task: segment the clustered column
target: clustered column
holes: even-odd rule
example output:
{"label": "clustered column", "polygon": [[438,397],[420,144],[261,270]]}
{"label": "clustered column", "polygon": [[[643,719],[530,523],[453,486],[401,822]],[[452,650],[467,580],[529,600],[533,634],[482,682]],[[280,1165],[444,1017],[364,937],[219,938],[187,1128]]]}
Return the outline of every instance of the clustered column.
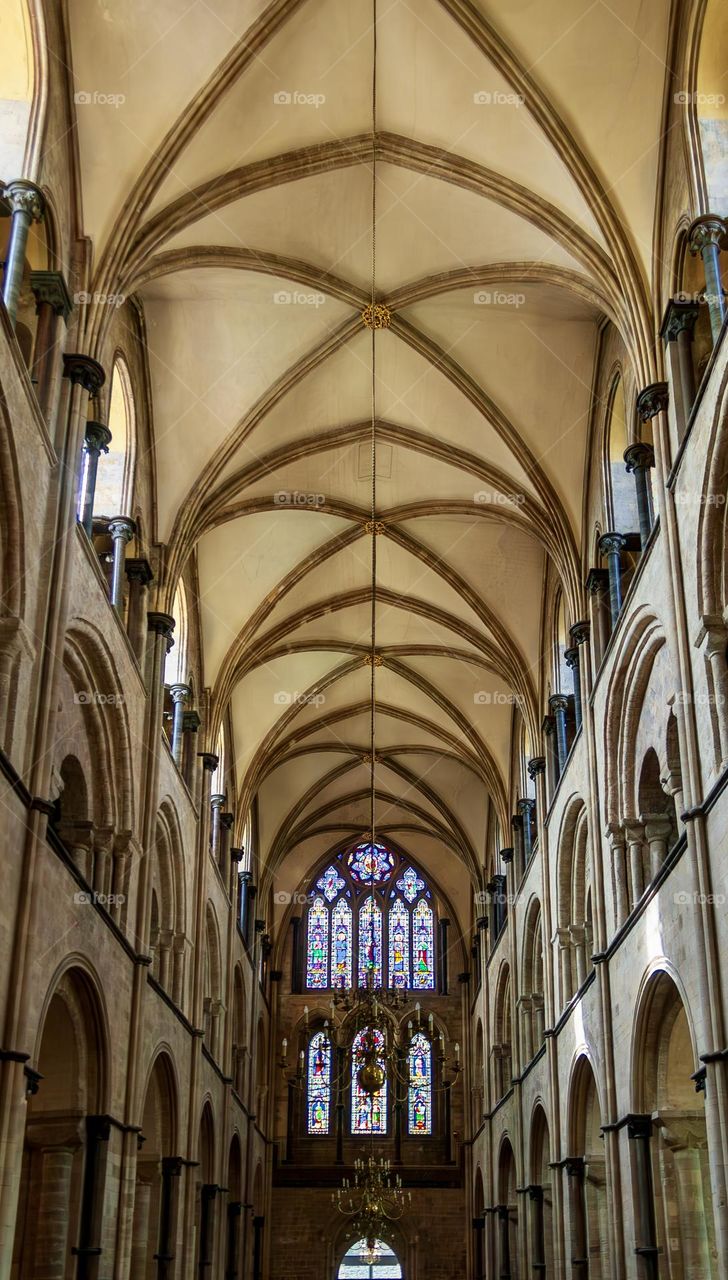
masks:
{"label": "clustered column", "polygon": [[112,607],[119,613],[123,613],[123,583],[125,568],[125,547],[134,535],[136,531],[135,521],[130,518],[121,516],[113,519],[109,522],[108,530],[113,542],[113,563],[110,598]]}
{"label": "clustered column", "polygon": [[671,376],[672,395],[674,399],[679,433],[682,436],[690,416],[695,397],[695,378],[692,347],[694,331],[699,312],[698,302],[673,299],[668,304],[661,328],[661,336],[665,345]]}
{"label": "clustered column", "polygon": [[30,284],[36,303],[37,324],[33,356],[32,377],[36,384],[36,395],[43,415],[49,414],[55,361],[56,335],[59,317],[67,325],[73,306],[64,278],[59,271],[30,271]]}
{"label": "clustered column", "polygon": [[713,343],[717,343],[726,315],[726,300],[722,285],[720,265],[720,249],[726,246],[726,222],[720,217],[713,214],[706,214],[695,220],[691,226],[688,235],[689,250],[694,257],[700,254],[703,262],[706,283],[705,298],[708,306]]}
{"label": "clustered column", "polygon": [[621,556],[626,540],[623,535],[615,531],[609,531],[602,535],[599,541],[599,551],[607,558],[607,566],[609,589],[609,601],[612,629],[616,626],[622,606],[622,579]]}
{"label": "clustered column", "polygon": [[653,467],[655,459],[653,446],[645,442],[636,442],[627,448],[624,454],[624,459],[628,473],[634,474],[635,480],[641,549],[645,549],[651,535],[653,524],[652,500],[648,476],[649,469]]}
{"label": "clustered column", "polygon": [[44,213],[45,201],[41,190],[30,181],[19,179],[5,186],[3,194],[11,209],[11,227],[3,279],[3,300],[13,328],[16,324],[18,303],[24,270],[27,244],[30,227],[34,221],[40,221]]}

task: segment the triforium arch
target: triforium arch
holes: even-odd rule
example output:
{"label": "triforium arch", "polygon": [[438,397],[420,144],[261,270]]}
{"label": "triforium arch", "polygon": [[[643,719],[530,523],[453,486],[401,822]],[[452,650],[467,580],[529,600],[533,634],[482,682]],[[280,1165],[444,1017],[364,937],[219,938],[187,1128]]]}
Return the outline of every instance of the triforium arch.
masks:
{"label": "triforium arch", "polygon": [[587,809],[582,796],[572,796],[565,808],[557,851],[557,918],[558,994],[560,1007],[564,1007],[583,985],[592,969],[593,917],[593,894],[590,835]]}

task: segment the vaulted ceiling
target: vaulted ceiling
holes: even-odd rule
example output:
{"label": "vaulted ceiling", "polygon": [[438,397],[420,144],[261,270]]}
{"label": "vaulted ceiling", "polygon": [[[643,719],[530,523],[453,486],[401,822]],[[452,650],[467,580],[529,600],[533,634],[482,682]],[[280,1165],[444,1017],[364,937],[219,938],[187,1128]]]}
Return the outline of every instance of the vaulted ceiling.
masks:
{"label": "vaulted ceiling", "polygon": [[[76,88],[124,97],[123,103],[77,109],[84,228],[94,244],[96,290],[139,295],[144,307],[154,412],[158,539],[167,546],[168,590],[191,553],[197,552],[205,673],[217,717],[231,704],[241,808],[259,793],[262,852],[286,889],[341,836],[359,835],[368,825],[370,645],[371,338],[359,315],[371,292],[372,158],[376,150],[376,288],[393,312],[392,327],[376,336],[377,516],[385,525],[377,546],[377,826],[429,868],[468,919],[469,872],[482,863],[487,797],[506,816],[513,694],[520,695],[532,728],[538,724],[543,585],[549,556],[575,608],[579,604],[582,503],[596,343],[605,317],[619,328],[639,376],[650,381],[650,274],[669,10],[665,0],[378,0],[376,135],[372,134],[373,0],[161,0],[156,4],[71,0],[70,30]],[[109,316],[102,306],[89,309],[89,334],[100,336]]]}

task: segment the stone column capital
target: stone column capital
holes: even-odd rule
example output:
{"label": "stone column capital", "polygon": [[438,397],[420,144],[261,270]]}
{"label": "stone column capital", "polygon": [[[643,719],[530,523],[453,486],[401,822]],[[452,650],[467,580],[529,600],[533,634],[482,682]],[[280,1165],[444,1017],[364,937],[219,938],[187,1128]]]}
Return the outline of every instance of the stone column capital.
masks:
{"label": "stone column capital", "polygon": [[[238,864],[242,861],[245,855],[245,851],[243,847],[234,847],[230,849],[231,862]],[[240,877],[250,873],[242,872],[241,871]]]}
{"label": "stone column capital", "polygon": [[108,526],[108,531],[113,540],[120,539],[125,543],[131,540],[136,531],[136,525],[134,520],[129,517],[123,516],[118,516],[110,520]]}
{"label": "stone column capital", "polygon": [[616,531],[607,531],[600,537],[598,545],[601,553],[606,555],[615,554],[620,554],[626,543],[626,539],[624,535]]}
{"label": "stone column capital", "polygon": [[644,828],[641,822],[636,819],[627,819],[624,824],[624,832],[627,839],[630,843],[641,842],[644,840]]}
{"label": "stone column capital", "polygon": [[500,856],[502,861],[507,865],[512,863],[514,852],[512,847],[508,847],[500,850]]}
{"label": "stone column capital", "polygon": [[696,256],[709,246],[715,246],[720,249],[728,246],[728,228],[724,219],[718,215],[709,213],[701,216],[694,220],[689,229],[687,235],[689,250],[692,256]]}
{"label": "stone column capital", "polygon": [[80,384],[91,396],[96,396],[104,384],[106,375],[102,365],[89,356],[81,353],[64,353],[63,358],[64,372],[63,376],[68,378],[75,385]]}
{"label": "stone column capital", "polygon": [[144,558],[132,557],[125,560],[125,570],[128,580],[138,582],[143,586],[149,586],[153,580],[154,575],[148,561]]}
{"label": "stone column capital", "polygon": [[221,809],[226,799],[226,795],[223,793],[213,793],[210,798],[210,802],[213,808]]}
{"label": "stone column capital", "polygon": [[234,814],[231,812],[225,812],[220,815],[221,826],[227,830],[232,830],[234,823]]}
{"label": "stone column capital", "polygon": [[183,717],[182,730],[186,733],[195,733],[199,730],[201,723],[201,718],[196,710],[184,711]]}
{"label": "stone column capital", "polygon": [[689,299],[685,296],[675,296],[668,303],[664,315],[660,331],[660,336],[665,344],[677,341],[679,334],[685,331],[692,337],[699,312],[699,303],[694,299]]}
{"label": "stone column capital", "polygon": [[594,596],[601,593],[605,593],[608,589],[608,574],[606,570],[594,567],[590,569],[585,583],[587,591]]}
{"label": "stone column capital", "polygon": [[572,670],[579,666],[579,652],[578,647],[574,646],[564,650],[564,657],[567,667]]}
{"label": "stone column capital", "polygon": [[60,272],[39,270],[30,271],[30,286],[35,298],[37,310],[43,304],[49,305],[56,316],[62,316],[66,324],[73,309],[73,304],[64,277]]}
{"label": "stone column capital", "polygon": [[216,754],[209,752],[202,752],[197,754],[202,760],[204,769],[212,773],[217,769],[219,762],[219,758]]}
{"label": "stone column capital", "polygon": [[535,780],[537,776],[545,773],[546,761],[544,755],[530,758],[527,765],[527,771],[531,779]]}
{"label": "stone column capital", "polygon": [[644,827],[645,838],[649,841],[654,840],[666,840],[672,829],[672,824],[668,816],[663,814],[640,814],[641,823]]}
{"label": "stone column capital", "polygon": [[107,425],[91,419],[86,422],[84,430],[84,442],[88,452],[101,453],[108,453],[108,447],[112,439],[112,434]]}
{"label": "stone column capital", "polygon": [[28,215],[32,221],[40,221],[45,211],[45,198],[40,188],[28,180],[24,179],[17,179],[7,184],[3,189],[3,197],[8,203],[12,214],[22,212]]}
{"label": "stone column capital", "polygon": [[654,467],[655,457],[653,445],[640,441],[632,444],[625,451],[623,456],[627,472],[631,473],[641,468],[650,468]]}
{"label": "stone column capital", "polygon": [[637,414],[643,422],[649,421],[659,413],[667,410],[669,402],[669,388],[667,382],[662,381],[650,384],[639,393],[636,403]]}
{"label": "stone column capital", "polygon": [[170,686],[170,694],[175,704],[182,703],[191,695],[191,689],[187,684],[181,683],[175,683]]}
{"label": "stone column capital", "polygon": [[519,814],[522,818],[533,811],[535,807],[535,800],[532,798],[526,797],[517,799],[517,807]]}
{"label": "stone column capital", "polygon": [[175,620],[170,615],[158,612],[150,612],[147,614],[148,630],[156,634],[165,636],[170,641],[175,625]]}
{"label": "stone column capital", "polygon": [[567,710],[569,705],[569,699],[567,695],[559,692],[550,696],[548,702],[550,710],[553,713]]}
{"label": "stone column capital", "polygon": [[571,626],[569,634],[576,647],[588,642],[590,631],[590,624],[588,620],[579,620]]}

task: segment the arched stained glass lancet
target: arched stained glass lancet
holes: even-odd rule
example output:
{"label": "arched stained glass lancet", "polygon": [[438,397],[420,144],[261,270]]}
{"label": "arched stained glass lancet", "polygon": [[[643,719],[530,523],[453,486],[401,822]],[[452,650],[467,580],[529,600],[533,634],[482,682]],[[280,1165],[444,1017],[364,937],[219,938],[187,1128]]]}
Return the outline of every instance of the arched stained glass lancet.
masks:
{"label": "arched stained glass lancet", "polygon": [[412,987],[417,990],[433,990],[435,985],[434,974],[434,923],[432,910],[422,898],[414,909],[413,918],[413,974]]}
{"label": "arched stained glass lancet", "polygon": [[432,1132],[432,1051],[430,1042],[422,1032],[415,1034],[411,1042],[408,1057],[409,1078],[408,1103],[408,1133],[412,1136],[429,1136]]}
{"label": "arched stained glass lancet", "polygon": [[409,986],[410,968],[410,957],[409,934],[410,928],[409,913],[401,900],[397,899],[389,912],[389,986],[405,989]]}
{"label": "arched stained glass lancet", "polygon": [[307,988],[312,989],[326,989],[328,984],[329,912],[322,897],[318,896],[314,900],[309,910],[307,940]]}
{"label": "arched stained glass lancet", "polygon": [[345,898],[340,898],[334,907],[332,919],[332,950],[331,985],[344,988],[352,987],[352,960],[353,950],[352,927],[352,911]]}
{"label": "arched stained glass lancet", "polygon": [[368,973],[372,973],[374,986],[382,986],[382,910],[374,897],[367,897],[359,912],[359,986],[366,986]]}
{"label": "arched stained glass lancet", "polygon": [[331,1044],[324,1032],[320,1031],[314,1034],[310,1040],[308,1053],[307,1090],[307,1130],[309,1135],[327,1135],[330,1129],[331,1095]]}
{"label": "arched stained glass lancet", "polygon": [[377,1053],[376,1063],[386,1071],[384,1055],[384,1036],[379,1030],[364,1028],[357,1034],[352,1045],[351,1064],[352,1085],[351,1090],[351,1134],[386,1135],[387,1129],[387,1100],[388,1088],[386,1075],[381,1089],[373,1095],[367,1094],[362,1088],[357,1078],[359,1069],[363,1065],[367,1038],[372,1035]]}

